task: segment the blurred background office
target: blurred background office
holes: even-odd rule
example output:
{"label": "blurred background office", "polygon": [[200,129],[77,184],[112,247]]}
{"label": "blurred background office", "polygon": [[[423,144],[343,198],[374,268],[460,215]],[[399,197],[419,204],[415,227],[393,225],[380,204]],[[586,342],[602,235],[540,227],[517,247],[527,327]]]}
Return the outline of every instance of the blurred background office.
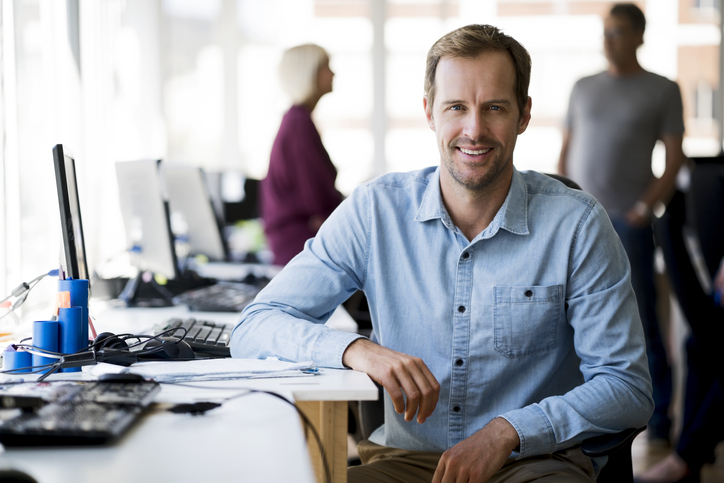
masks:
{"label": "blurred background office", "polygon": [[[208,170],[236,170],[259,180],[265,176],[273,141],[288,103],[275,74],[283,50],[310,41],[328,49],[335,78],[335,91],[321,99],[314,115],[325,146],[338,169],[337,188],[346,196],[360,182],[389,171],[414,169],[438,163],[434,140],[425,123],[421,103],[424,60],[427,49],[441,34],[468,22],[495,23],[523,42],[535,59],[532,79],[533,117],[530,128],[518,142],[515,162],[518,168],[554,172],[561,141],[561,127],[570,91],[576,79],[604,69],[603,20],[612,2],[588,0],[422,0],[2,0],[0,11],[2,54],[0,109],[2,181],[0,188],[0,293],[56,264],[57,255],[48,250],[49,240],[59,239],[50,150],[55,143],[64,143],[76,157],[89,260],[92,268],[124,250],[113,165],[116,160],[155,158],[199,165]],[[650,0],[637,2],[647,15],[646,42],[639,53],[643,67],[678,81],[684,100],[686,127],[684,150],[688,156],[714,155],[721,149],[718,101],[720,36],[718,0]],[[661,152],[656,161],[663,167]]]}
{"label": "blurred background office", "polygon": [[[51,146],[62,142],[76,159],[87,251],[91,270],[126,251],[113,163],[118,160],[154,159],[200,166],[209,171],[230,171],[259,180],[266,176],[272,145],[288,103],[275,74],[283,52],[296,44],[315,43],[328,50],[335,90],[321,99],[314,111],[314,122],[338,171],[337,189],[346,196],[361,182],[387,172],[417,169],[439,163],[434,135],[426,125],[422,107],[424,60],[429,46],[444,33],[467,23],[491,23],[520,40],[530,52],[534,62],[530,91],[533,101],[531,125],[516,145],[516,168],[555,172],[562,141],[562,127],[571,89],[578,78],[604,70],[603,22],[613,2],[593,0],[0,0],[0,294],[58,265],[60,235],[51,154]],[[647,26],[639,60],[643,68],[677,81],[681,89],[685,122],[684,153],[688,156],[715,156],[723,149],[720,0],[644,0],[635,2],[646,14]],[[663,172],[663,148],[654,150],[654,173]],[[677,312],[666,298],[661,310]]]}

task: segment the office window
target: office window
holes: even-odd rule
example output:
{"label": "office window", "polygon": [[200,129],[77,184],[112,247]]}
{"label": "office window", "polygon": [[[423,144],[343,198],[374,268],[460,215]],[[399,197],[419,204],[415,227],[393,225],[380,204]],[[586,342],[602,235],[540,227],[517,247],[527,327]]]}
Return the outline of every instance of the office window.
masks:
{"label": "office window", "polygon": [[705,10],[715,10],[713,9],[720,10],[721,8],[721,0],[694,0],[694,7],[698,9]]}
{"label": "office window", "polygon": [[714,118],[714,111],[715,105],[714,101],[715,97],[715,92],[711,85],[705,82],[699,82],[695,94],[696,103],[695,106],[695,115],[698,120],[710,120]]}

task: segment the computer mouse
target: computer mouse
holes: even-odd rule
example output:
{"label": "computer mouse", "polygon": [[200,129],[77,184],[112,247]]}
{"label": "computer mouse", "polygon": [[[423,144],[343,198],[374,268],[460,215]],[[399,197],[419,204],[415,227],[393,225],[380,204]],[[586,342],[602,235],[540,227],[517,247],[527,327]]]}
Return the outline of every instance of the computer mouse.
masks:
{"label": "computer mouse", "polygon": [[144,360],[191,360],[195,359],[195,354],[189,343],[174,337],[159,337],[148,340],[142,351],[138,351],[139,359]]}
{"label": "computer mouse", "polygon": [[138,374],[130,373],[111,373],[107,374],[104,374],[98,377],[99,382],[124,383],[137,383],[146,381],[144,377]]}
{"label": "computer mouse", "polygon": [[37,483],[37,480],[32,477],[26,473],[12,469],[4,468],[0,470],[0,480],[4,483]]}

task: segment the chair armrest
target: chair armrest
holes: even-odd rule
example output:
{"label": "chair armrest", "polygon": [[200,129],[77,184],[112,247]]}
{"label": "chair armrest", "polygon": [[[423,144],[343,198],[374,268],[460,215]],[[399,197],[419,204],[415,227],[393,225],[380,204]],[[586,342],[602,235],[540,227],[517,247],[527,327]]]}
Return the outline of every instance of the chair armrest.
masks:
{"label": "chair armrest", "polygon": [[636,436],[647,428],[645,426],[638,428],[630,428],[617,433],[605,434],[584,440],[581,447],[582,451],[586,456],[593,457],[598,457],[610,455],[626,447],[630,446]]}

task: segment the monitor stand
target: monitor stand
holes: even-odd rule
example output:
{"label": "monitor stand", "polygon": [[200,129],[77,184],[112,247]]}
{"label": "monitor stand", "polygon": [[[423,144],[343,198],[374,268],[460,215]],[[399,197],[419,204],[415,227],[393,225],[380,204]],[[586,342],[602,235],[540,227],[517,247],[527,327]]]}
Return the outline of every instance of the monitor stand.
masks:
{"label": "monitor stand", "polygon": [[118,299],[124,302],[127,307],[167,307],[175,305],[174,297],[186,291],[206,286],[213,285],[217,281],[201,277],[193,271],[188,270],[175,279],[168,280],[166,285],[159,284],[151,272],[141,272],[135,277],[128,280]]}
{"label": "monitor stand", "polygon": [[136,277],[130,278],[118,298],[125,303],[127,307],[166,307],[174,305],[173,300],[174,296],[170,290],[156,282],[155,277],[149,272],[140,272]]}

